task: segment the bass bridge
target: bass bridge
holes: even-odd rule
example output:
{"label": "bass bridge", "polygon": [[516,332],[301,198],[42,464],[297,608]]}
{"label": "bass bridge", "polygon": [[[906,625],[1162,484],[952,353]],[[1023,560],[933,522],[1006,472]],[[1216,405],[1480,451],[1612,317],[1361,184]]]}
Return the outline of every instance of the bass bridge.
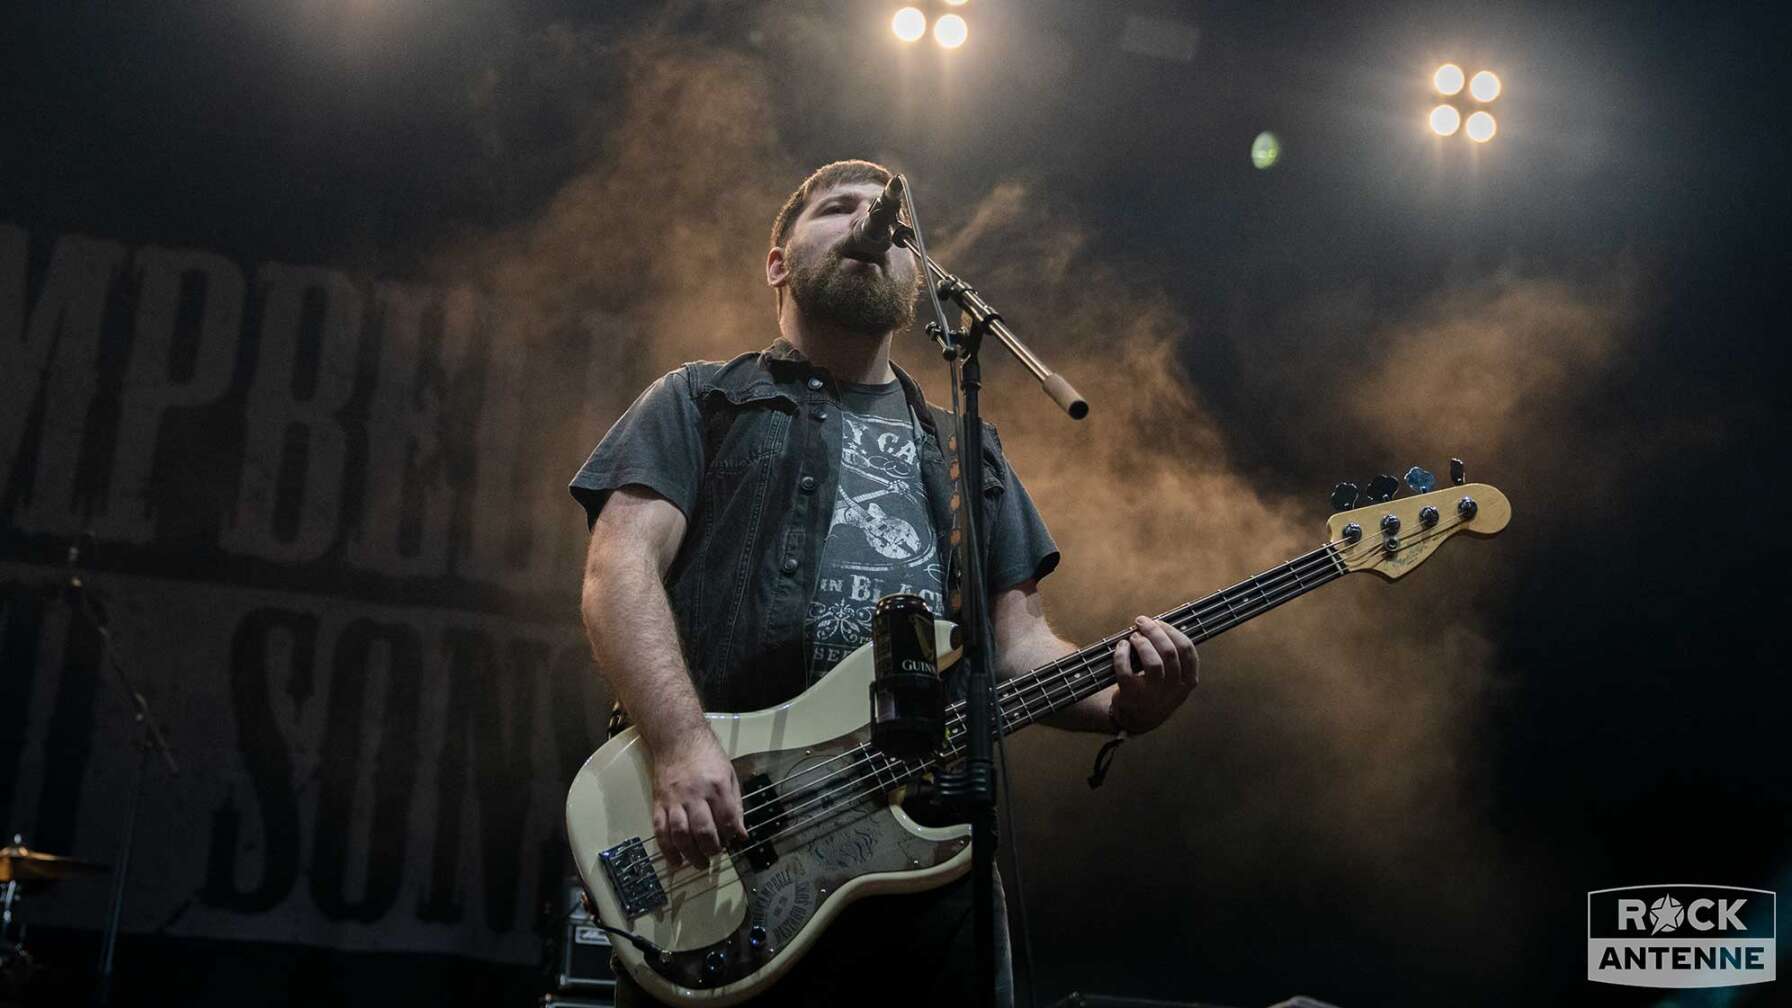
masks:
{"label": "bass bridge", "polygon": [[666,905],[669,899],[663,888],[642,840],[636,837],[601,852],[599,859],[624,912],[631,920]]}

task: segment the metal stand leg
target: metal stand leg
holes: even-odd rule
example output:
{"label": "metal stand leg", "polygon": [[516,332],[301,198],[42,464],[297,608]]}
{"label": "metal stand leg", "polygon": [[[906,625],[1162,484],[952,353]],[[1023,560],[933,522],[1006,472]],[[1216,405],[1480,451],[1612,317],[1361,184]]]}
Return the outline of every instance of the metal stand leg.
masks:
{"label": "metal stand leg", "polygon": [[[93,996],[93,1004],[99,1006],[109,1005],[114,955],[134,841],[134,830],[151,752],[148,739],[142,739],[139,745],[141,754],[126,821],[122,843],[115,870],[113,894],[102,945],[99,972]],[[143,719],[139,713],[137,720],[141,726]]]}
{"label": "metal stand leg", "polygon": [[[137,727],[140,753],[115,874],[113,894],[103,939],[100,965],[91,1003],[101,1006],[109,1005],[114,955],[134,842],[134,831],[152,752],[159,753],[171,776],[179,776],[179,766],[142,693],[138,691],[120,660],[103,612],[93,604],[79,574],[70,577],[68,585],[72,601],[91,624],[100,640],[101,662],[111,668],[132,705],[134,722]],[[70,547],[68,562],[71,569],[79,569],[82,539]],[[82,538],[91,543],[91,533]]]}
{"label": "metal stand leg", "polygon": [[9,941],[13,918],[13,908],[17,893],[17,881],[10,880],[5,883],[3,897],[0,897],[0,904],[3,904],[3,912],[0,912],[0,945]]}

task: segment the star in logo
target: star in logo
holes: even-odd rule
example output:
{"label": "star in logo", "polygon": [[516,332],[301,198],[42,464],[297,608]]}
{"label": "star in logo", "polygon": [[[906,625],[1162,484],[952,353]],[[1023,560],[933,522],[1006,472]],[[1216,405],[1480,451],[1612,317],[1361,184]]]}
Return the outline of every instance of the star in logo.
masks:
{"label": "star in logo", "polygon": [[1650,904],[1650,916],[1653,927],[1651,934],[1659,934],[1666,930],[1671,930],[1680,926],[1684,915],[1683,904],[1676,900],[1670,895],[1664,895]]}

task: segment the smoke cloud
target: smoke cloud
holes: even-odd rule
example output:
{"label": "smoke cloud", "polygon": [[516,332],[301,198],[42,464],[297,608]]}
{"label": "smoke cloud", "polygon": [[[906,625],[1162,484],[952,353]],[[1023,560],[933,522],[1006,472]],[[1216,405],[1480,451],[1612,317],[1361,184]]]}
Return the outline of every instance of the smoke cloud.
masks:
{"label": "smoke cloud", "polygon": [[[1090,400],[1090,418],[1072,424],[993,348],[986,409],[1065,553],[1062,568],[1041,586],[1053,624],[1070,640],[1094,639],[1141,613],[1161,612],[1314,547],[1324,533],[1326,486],[1286,486],[1238,463],[1228,428],[1180,363],[1191,340],[1231,340],[1244,366],[1235,399],[1253,404],[1308,471],[1327,471],[1326,457],[1442,462],[1454,453],[1470,458],[1470,477],[1502,485],[1516,505],[1512,537],[1532,536],[1549,518],[1541,490],[1587,462],[1565,435],[1622,360],[1637,282],[1623,266],[1588,280],[1504,274],[1451,288],[1389,317],[1347,292],[1288,310],[1265,332],[1199,332],[1166,293],[1094,259],[1075,213],[1063,213],[1050,234],[1020,210],[1046,194],[1005,181],[964,206],[931,213],[935,256],[967,274]],[[1376,931],[1420,904],[1458,906],[1461,926],[1407,934],[1411,942],[1460,947],[1471,922],[1511,917],[1505,878],[1520,854],[1487,817],[1483,716],[1507,675],[1493,627],[1501,597],[1515,590],[1501,544],[1463,538],[1396,585],[1353,575],[1204,647],[1202,687],[1164,729],[1128,745],[1103,791],[1082,786],[1097,741],[1038,729],[1009,743],[1037,949],[1049,962],[1123,893],[1140,920],[1173,921],[1145,941],[1152,952],[1183,949],[1235,895],[1260,888],[1298,896]],[[772,110],[787,98],[766,55],[660,25],[614,42],[564,33],[516,41],[509,65],[610,60],[621,68],[619,98],[578,133],[588,159],[527,224],[444,251],[439,268],[477,281],[612,355],[597,427],[545,431],[569,474],[623,404],[652,376],[685,359],[730,357],[776,336],[761,264],[772,214],[810,168],[785,148]],[[917,333],[897,355],[943,401],[943,372]],[[468,90],[474,115],[487,115],[504,71],[488,68]],[[1474,948],[1489,972],[1511,967],[1512,952],[1479,931]],[[490,128],[492,157],[517,156]],[[823,159],[879,155],[841,149]],[[1163,873],[1142,883],[1142,865]]]}

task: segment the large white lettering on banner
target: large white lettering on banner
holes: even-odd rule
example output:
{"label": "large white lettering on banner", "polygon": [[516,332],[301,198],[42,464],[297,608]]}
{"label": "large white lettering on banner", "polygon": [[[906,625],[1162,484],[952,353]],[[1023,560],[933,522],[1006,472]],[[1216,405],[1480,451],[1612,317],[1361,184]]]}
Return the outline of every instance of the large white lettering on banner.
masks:
{"label": "large white lettering on banner", "polygon": [[[98,636],[69,598],[63,555],[74,536],[92,533],[85,582],[183,764],[178,778],[151,768],[142,806],[125,930],[465,954],[518,961],[536,956],[535,915],[565,869],[560,808],[566,782],[599,739],[607,703],[578,628],[576,604],[586,525],[563,484],[624,402],[628,387],[606,352],[619,337],[616,319],[549,320],[468,290],[359,280],[329,269],[269,262],[249,267],[209,250],[140,247],[78,235],[44,236],[0,223],[0,752],[0,827],[43,850],[111,861],[137,767],[127,698],[98,659]],[[33,923],[97,929],[105,917],[106,885],[69,882],[32,903]]]}

